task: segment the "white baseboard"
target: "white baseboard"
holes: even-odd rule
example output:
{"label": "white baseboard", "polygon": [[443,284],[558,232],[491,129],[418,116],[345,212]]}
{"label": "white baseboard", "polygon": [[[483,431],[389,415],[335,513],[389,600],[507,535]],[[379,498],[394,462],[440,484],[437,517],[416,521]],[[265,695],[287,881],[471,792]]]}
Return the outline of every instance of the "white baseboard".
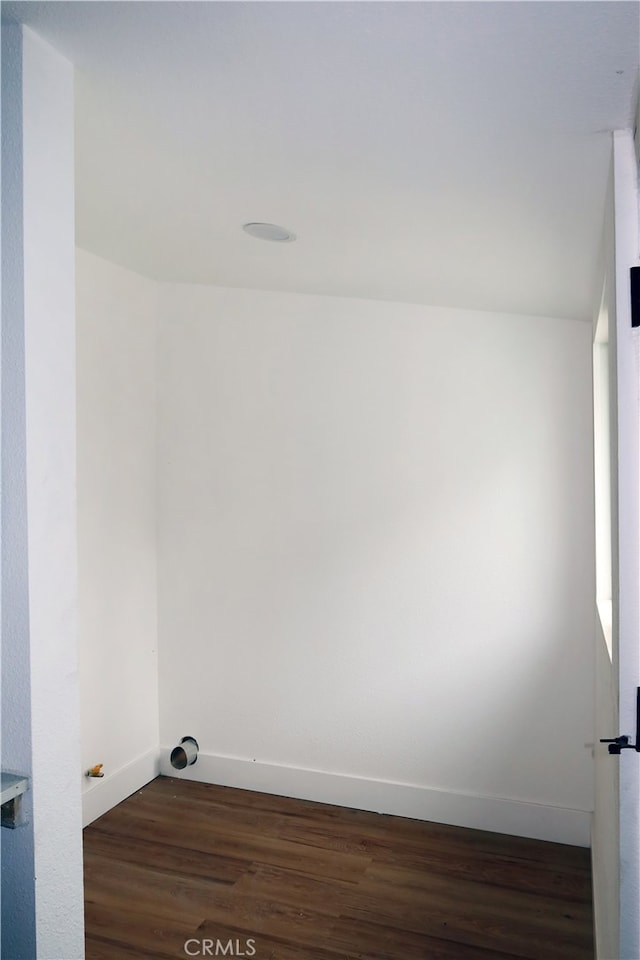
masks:
{"label": "white baseboard", "polygon": [[591,812],[582,810],[471,794],[451,792],[408,784],[362,778],[223,756],[200,754],[196,762],[183,771],[177,771],[170,764],[170,748],[161,748],[160,773],[167,776],[210,783],[412,818],[585,847],[590,845]]}
{"label": "white baseboard", "polygon": [[83,828],[159,775],[159,750],[154,749],[128,763],[117,771],[100,779],[91,780],[90,785],[86,785],[82,798],[83,818]]}

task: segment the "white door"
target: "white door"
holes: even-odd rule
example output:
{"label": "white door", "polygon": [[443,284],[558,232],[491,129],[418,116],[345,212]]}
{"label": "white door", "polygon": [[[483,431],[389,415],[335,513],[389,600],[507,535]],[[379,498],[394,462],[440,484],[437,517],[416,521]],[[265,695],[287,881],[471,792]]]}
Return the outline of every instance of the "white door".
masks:
{"label": "white door", "polygon": [[[640,328],[631,328],[630,267],[638,264],[640,256],[637,158],[630,130],[614,133],[612,175],[605,243],[605,289],[594,341],[594,409],[596,477],[596,532],[598,615],[596,661],[596,796],[593,837],[594,896],[597,960],[640,960],[640,753],[628,746],[637,744],[637,701],[640,684]],[[628,743],[612,743],[613,755],[599,738],[613,738],[628,736]]]}

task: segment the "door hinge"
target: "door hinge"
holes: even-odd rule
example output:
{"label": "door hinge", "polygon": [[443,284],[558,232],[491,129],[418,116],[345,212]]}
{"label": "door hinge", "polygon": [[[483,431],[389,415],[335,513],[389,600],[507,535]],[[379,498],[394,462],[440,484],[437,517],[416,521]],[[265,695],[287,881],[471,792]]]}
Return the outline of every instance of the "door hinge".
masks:
{"label": "door hinge", "polygon": [[635,266],[630,268],[630,289],[631,311],[631,323],[632,327],[640,327],[640,266]]}
{"label": "door hinge", "polygon": [[640,754],[640,687],[638,687],[636,693],[636,740],[635,744],[629,742],[630,738],[626,735],[622,735],[612,739],[600,739],[600,743],[608,743],[608,754],[619,755],[623,749],[632,749]]}

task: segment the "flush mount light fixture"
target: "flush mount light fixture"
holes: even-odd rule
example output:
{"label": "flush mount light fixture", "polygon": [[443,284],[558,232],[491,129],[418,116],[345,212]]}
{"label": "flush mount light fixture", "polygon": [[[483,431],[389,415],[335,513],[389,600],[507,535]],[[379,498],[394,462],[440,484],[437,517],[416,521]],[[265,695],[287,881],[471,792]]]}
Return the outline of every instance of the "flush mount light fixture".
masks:
{"label": "flush mount light fixture", "polygon": [[250,235],[256,238],[268,241],[282,243],[292,242],[296,239],[296,235],[282,226],[269,223],[255,222],[251,222],[243,225],[242,229]]}

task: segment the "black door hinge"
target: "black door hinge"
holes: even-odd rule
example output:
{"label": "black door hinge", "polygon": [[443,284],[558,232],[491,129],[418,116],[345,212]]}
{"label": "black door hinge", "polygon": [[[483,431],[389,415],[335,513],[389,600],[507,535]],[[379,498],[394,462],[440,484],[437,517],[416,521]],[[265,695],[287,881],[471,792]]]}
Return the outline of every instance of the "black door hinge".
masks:
{"label": "black door hinge", "polygon": [[640,754],[640,688],[638,686],[636,696],[636,740],[635,745],[629,742],[630,738],[626,734],[612,739],[600,739],[600,743],[608,743],[608,754],[619,755],[625,749],[632,749]]}
{"label": "black door hinge", "polygon": [[640,327],[640,266],[635,266],[630,268],[630,287],[631,309],[631,323],[632,327]]}

